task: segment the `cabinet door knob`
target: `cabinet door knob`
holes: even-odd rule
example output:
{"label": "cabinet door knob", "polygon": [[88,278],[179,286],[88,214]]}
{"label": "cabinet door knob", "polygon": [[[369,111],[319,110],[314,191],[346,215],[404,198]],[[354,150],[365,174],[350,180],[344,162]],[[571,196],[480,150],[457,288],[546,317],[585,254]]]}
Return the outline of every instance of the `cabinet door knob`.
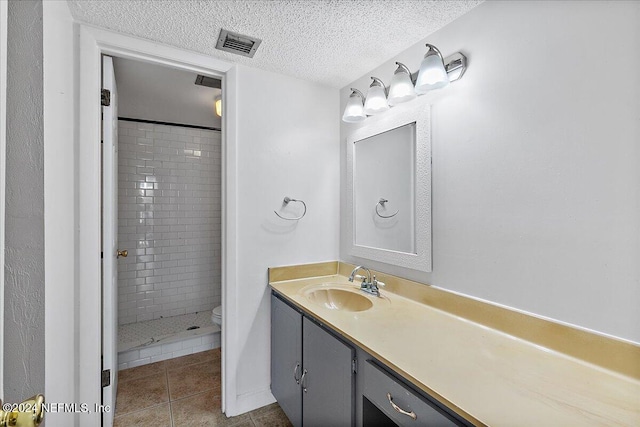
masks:
{"label": "cabinet door knob", "polygon": [[124,257],[126,258],[128,255],[128,250],[117,250],[117,258]]}
{"label": "cabinet door knob", "polygon": [[401,414],[408,416],[414,420],[416,420],[417,416],[414,411],[409,412],[404,410],[397,405],[393,402],[393,399],[390,393],[387,393],[387,397],[389,402],[390,403],[394,410]]}

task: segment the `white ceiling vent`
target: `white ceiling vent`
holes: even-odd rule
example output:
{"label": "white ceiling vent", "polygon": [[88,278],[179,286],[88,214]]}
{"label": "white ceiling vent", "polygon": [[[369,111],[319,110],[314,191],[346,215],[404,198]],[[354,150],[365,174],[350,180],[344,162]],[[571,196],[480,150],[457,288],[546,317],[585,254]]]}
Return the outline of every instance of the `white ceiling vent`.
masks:
{"label": "white ceiling vent", "polygon": [[247,36],[222,29],[220,32],[216,46],[216,49],[252,58],[261,43],[261,40],[256,38]]}

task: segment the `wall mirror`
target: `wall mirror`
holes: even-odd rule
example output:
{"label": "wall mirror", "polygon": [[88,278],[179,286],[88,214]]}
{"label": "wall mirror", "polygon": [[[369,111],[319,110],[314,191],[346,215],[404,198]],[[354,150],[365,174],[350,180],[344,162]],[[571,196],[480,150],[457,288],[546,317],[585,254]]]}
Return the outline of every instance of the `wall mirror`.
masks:
{"label": "wall mirror", "polygon": [[384,115],[371,117],[347,136],[348,219],[347,231],[352,237],[349,254],[354,256],[422,271],[431,271],[431,200],[430,121],[429,106],[402,105],[395,108]]}

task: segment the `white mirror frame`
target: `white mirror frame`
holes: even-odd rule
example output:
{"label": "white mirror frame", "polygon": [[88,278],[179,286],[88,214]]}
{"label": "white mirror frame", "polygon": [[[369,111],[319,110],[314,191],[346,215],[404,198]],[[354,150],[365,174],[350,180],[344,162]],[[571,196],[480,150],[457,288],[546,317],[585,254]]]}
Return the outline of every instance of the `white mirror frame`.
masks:
{"label": "white mirror frame", "polygon": [[[353,256],[420,271],[428,272],[432,271],[431,183],[431,143],[430,120],[430,106],[426,103],[409,102],[395,107],[382,115],[369,117],[358,127],[349,133],[347,137],[347,222],[345,232],[351,237],[349,250],[349,254]],[[408,253],[356,245],[355,241],[354,210],[354,171],[355,143],[362,140],[411,123],[416,123],[415,168],[415,243],[416,253]]]}

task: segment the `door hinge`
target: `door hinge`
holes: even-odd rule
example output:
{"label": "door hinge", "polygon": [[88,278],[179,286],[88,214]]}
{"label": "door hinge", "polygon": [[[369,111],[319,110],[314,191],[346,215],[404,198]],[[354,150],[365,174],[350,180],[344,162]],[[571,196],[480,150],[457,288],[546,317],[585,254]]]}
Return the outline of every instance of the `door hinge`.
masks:
{"label": "door hinge", "polygon": [[352,361],[352,371],[355,375],[357,372],[357,358],[354,358]]}
{"label": "door hinge", "polygon": [[108,369],[107,370],[103,370],[101,374],[101,383],[103,388],[111,385],[111,371],[112,370]]}
{"label": "door hinge", "polygon": [[110,101],[111,95],[110,90],[106,89],[102,89],[101,92],[101,105],[104,106],[110,106]]}

